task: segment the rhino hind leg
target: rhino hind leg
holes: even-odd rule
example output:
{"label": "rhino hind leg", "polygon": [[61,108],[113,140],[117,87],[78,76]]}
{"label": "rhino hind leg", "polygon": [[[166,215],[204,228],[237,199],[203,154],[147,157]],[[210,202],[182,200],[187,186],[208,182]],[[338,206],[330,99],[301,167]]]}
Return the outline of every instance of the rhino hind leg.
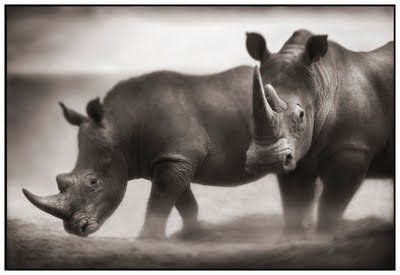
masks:
{"label": "rhino hind leg", "polygon": [[139,236],[140,239],[162,239],[166,237],[165,234],[166,223],[172,209],[183,194],[187,194],[187,190],[190,190],[190,183],[193,173],[192,166],[186,162],[182,161],[162,161],[154,166],[151,191],[147,206],[145,217],[145,221],[141,232]]}
{"label": "rhino hind leg", "polygon": [[318,212],[318,231],[320,232],[327,233],[334,232],[347,206],[360,186],[366,174],[369,163],[367,155],[363,152],[357,151],[343,151],[332,157],[326,165],[322,176],[323,186]]}
{"label": "rhino hind leg", "polygon": [[305,172],[299,169],[287,174],[278,176],[279,186],[281,194],[282,203],[284,218],[284,232],[288,235],[301,233],[302,234],[306,231],[307,227],[304,223],[309,216],[314,202],[316,176]]}

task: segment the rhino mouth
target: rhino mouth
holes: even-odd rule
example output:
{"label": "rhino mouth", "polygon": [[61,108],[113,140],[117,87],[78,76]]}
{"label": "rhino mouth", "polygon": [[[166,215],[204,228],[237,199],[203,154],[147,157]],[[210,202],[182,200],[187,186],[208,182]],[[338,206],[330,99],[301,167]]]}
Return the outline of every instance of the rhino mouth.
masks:
{"label": "rhino mouth", "polygon": [[[292,164],[291,160],[287,160],[283,161],[277,161],[270,163],[266,163],[260,162],[252,163],[246,162],[245,167],[245,169],[249,174],[254,175],[260,175],[266,173],[274,173],[285,174],[295,169],[296,165],[297,164]],[[291,157],[288,158],[291,159]]]}
{"label": "rhino mouth", "polygon": [[268,145],[263,145],[256,141],[253,141],[248,150],[246,156],[245,170],[251,174],[258,174],[267,172],[286,173],[290,172],[296,168],[296,162],[294,156],[294,151],[288,139],[282,138],[275,143]]}
{"label": "rhino mouth", "polygon": [[95,232],[100,228],[100,224],[96,221],[83,218],[76,221],[73,217],[72,219],[71,219],[67,221],[64,220],[64,228],[68,233],[76,235],[83,237],[86,237],[91,234]]}

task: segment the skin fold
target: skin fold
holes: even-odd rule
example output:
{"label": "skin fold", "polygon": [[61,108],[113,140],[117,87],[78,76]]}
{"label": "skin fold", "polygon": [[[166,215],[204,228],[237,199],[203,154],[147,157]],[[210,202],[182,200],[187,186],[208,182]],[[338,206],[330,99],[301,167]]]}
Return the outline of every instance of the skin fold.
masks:
{"label": "skin fold", "polygon": [[317,228],[321,231],[332,231],[355,193],[365,178],[394,178],[394,72],[393,41],[371,52],[353,52],[328,39],[326,35],[315,35],[305,30],[298,30],[292,35],[278,53],[272,54],[267,49],[265,39],[259,34],[250,32],[247,36],[247,48],[251,56],[260,62],[260,69],[255,68],[253,79],[253,139],[247,153],[246,170],[256,175],[261,173],[270,172],[278,173],[279,185],[282,197],[286,231],[304,231],[304,220],[314,198],[316,178],[320,178],[323,183],[323,189],[319,204]]}

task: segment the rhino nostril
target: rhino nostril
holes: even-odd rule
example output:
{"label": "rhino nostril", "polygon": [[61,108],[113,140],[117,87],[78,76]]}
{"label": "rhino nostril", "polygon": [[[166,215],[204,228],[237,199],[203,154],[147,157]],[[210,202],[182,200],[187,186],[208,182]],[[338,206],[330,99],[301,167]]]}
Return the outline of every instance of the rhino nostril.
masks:
{"label": "rhino nostril", "polygon": [[296,162],[292,154],[289,154],[285,156],[284,162],[282,166],[283,166],[283,170],[287,172],[294,170],[296,167]]}
{"label": "rhino nostril", "polygon": [[80,229],[82,233],[85,233],[85,231],[88,225],[88,221],[87,223],[86,219]]}
{"label": "rhino nostril", "polygon": [[285,159],[285,165],[290,165],[291,161],[292,163],[293,158],[292,154],[288,154]]}

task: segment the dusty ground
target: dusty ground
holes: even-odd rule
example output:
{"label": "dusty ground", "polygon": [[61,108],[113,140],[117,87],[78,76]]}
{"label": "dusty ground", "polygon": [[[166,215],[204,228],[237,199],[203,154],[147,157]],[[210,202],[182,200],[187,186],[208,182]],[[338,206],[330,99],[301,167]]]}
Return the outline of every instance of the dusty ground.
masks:
{"label": "dusty ground", "polygon": [[[337,235],[330,237],[312,234],[302,238],[286,239],[281,236],[281,219],[279,215],[250,215],[219,224],[203,224],[204,229],[192,240],[183,240],[175,233],[167,241],[138,241],[134,239],[90,237],[82,238],[49,229],[49,224],[40,226],[40,221],[34,224],[18,219],[8,219],[7,247],[8,245],[7,265],[8,269],[42,268],[83,269],[87,268],[104,269],[127,268],[161,268],[240,269],[274,269],[311,268],[324,269],[329,268],[352,269],[390,269],[394,267],[394,232],[393,224],[373,217],[366,218],[356,221],[344,221]],[[59,223],[54,225],[60,227]]]}

